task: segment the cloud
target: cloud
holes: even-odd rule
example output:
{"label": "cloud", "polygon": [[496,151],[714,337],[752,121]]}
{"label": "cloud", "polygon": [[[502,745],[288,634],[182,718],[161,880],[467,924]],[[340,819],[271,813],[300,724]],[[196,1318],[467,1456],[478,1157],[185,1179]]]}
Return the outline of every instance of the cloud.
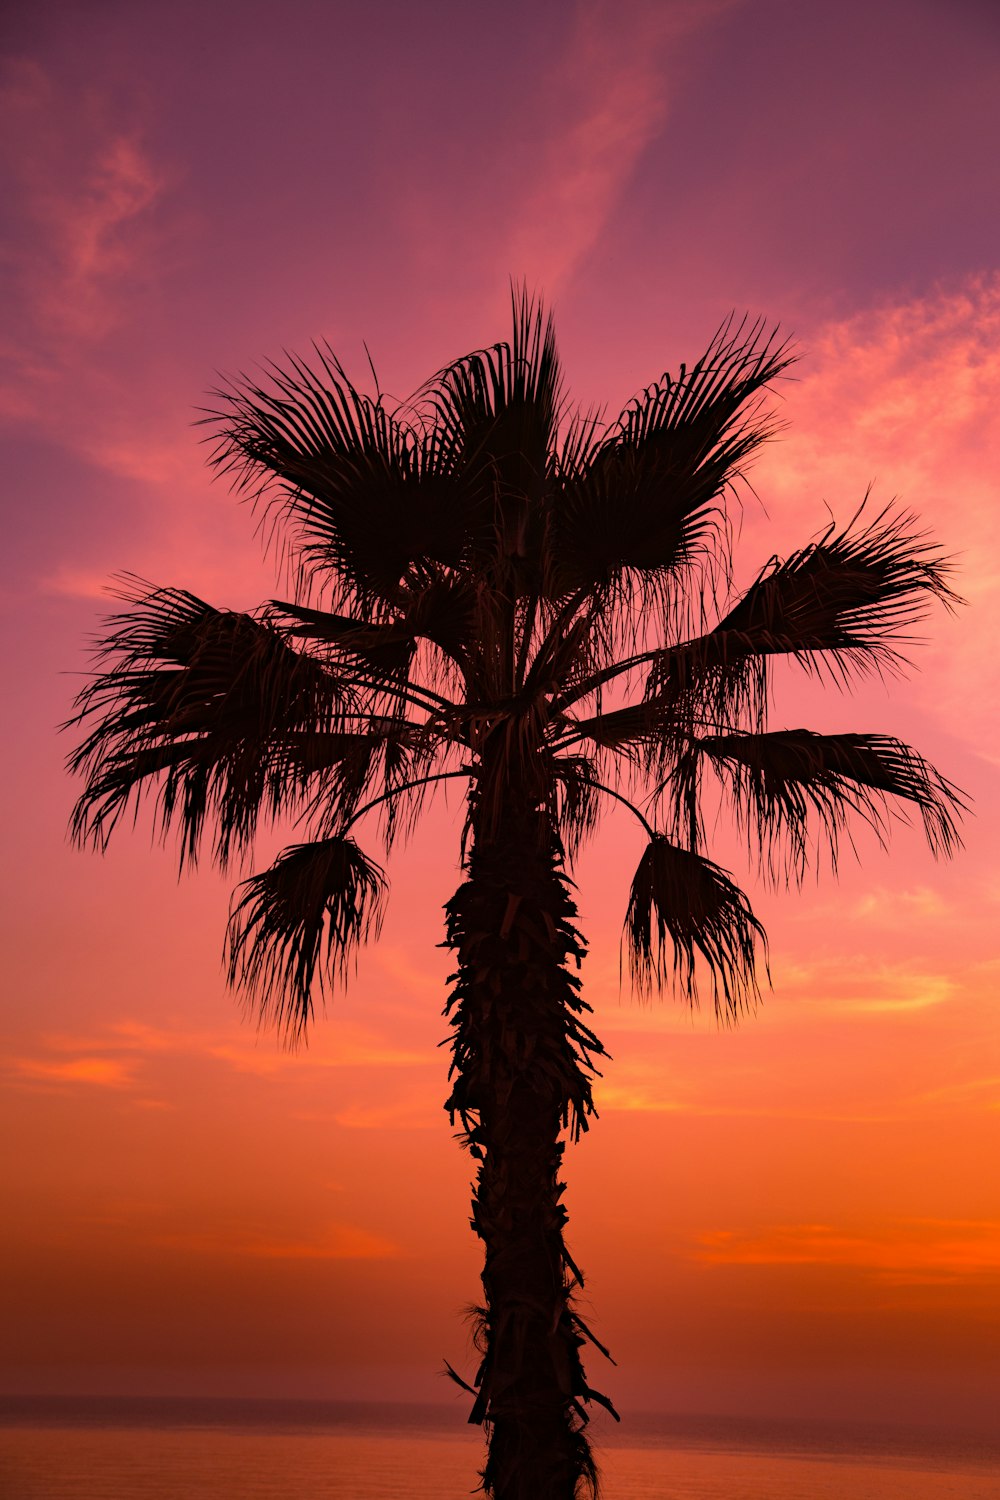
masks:
{"label": "cloud", "polygon": [[515,271],[551,295],[568,280],[600,237],[643,154],[667,121],[671,99],[671,69],[677,44],[744,0],[584,0],[577,5],[566,51],[542,80],[543,97],[538,103],[539,117],[531,121],[532,147],[524,162],[524,183],[505,216],[515,227],[502,237],[491,281]]}
{"label": "cloud", "polygon": [[662,1086],[603,1081],[597,1087],[597,1101],[600,1111],[646,1112],[657,1113],[680,1113],[701,1112],[667,1094]]}
{"label": "cloud", "polygon": [[[151,217],[169,185],[167,177],[147,155],[137,130],[109,126],[96,96],[68,97],[36,62],[8,60],[0,87],[0,134],[10,142],[5,163],[21,213],[21,231],[8,250],[22,296],[19,311],[55,354],[59,340],[91,342],[102,339],[122,317],[122,303],[132,278],[145,272],[159,245]],[[26,355],[19,370],[23,377],[30,361]]]}
{"label": "cloud", "polygon": [[930,921],[939,922],[953,913],[954,904],[938,891],[925,886],[908,889],[892,889],[881,885],[868,890],[853,903],[849,903],[839,909],[850,919],[876,919],[881,928],[902,927],[911,931],[914,922]]}
{"label": "cloud", "polygon": [[[150,317],[170,268],[168,256],[183,230],[171,197],[175,174],[155,161],[143,141],[141,126],[98,92],[56,82],[37,62],[16,58],[0,65],[0,183],[16,226],[4,248],[5,271],[13,293],[0,346],[0,421],[39,432],[108,474],[181,493],[204,490],[204,464],[196,443],[175,414],[178,404],[162,375],[154,381],[157,350],[135,347],[134,337]],[[47,590],[76,597],[93,597],[93,581],[86,569],[67,567],[42,584]],[[138,379],[122,362],[122,334],[126,353],[142,360]],[[162,410],[171,404],[168,434]]]}
{"label": "cloud", "polygon": [[906,691],[944,726],[990,754],[995,743],[1000,699],[1000,660],[992,644],[1000,618],[1000,515],[997,482],[1000,465],[1000,274],[980,275],[906,301],[887,303],[821,327],[810,340],[795,383],[785,387],[782,414],[790,420],[789,431],[766,451],[754,479],[780,529],[791,537],[824,523],[826,500],[838,519],[848,520],[873,480],[872,513],[896,495],[955,559],[955,584],[971,607],[952,619],[938,611],[923,630],[929,641],[915,653],[922,672]]}
{"label": "cloud", "polygon": [[920,1096],[921,1102],[930,1105],[945,1104],[951,1106],[965,1106],[975,1109],[1000,1110],[1000,1074],[992,1074],[985,1076],[965,1079],[926,1090]]}
{"label": "cloud", "polygon": [[[766,991],[761,1004],[753,1012],[753,1028],[768,1030],[806,1023],[812,1026],[819,1017],[900,1016],[944,1006],[964,993],[965,979],[963,973],[949,973],[909,960],[893,961],[862,953],[833,952],[819,957],[797,955],[786,927],[779,961],[772,957],[773,1000]],[[595,1028],[615,1053],[614,1036],[621,1034],[688,1036],[718,1030],[709,1004],[695,1011],[669,992],[649,1004],[627,995],[620,1000],[592,976],[588,976],[588,996],[595,1009]],[[858,921],[862,911],[828,903],[805,912],[803,920]],[[913,932],[913,921],[927,920],[918,903],[909,927],[900,919],[900,929]],[[969,984],[976,984],[975,975],[970,971]]]}
{"label": "cloud", "polygon": [[74,599],[100,600],[106,607],[110,601],[110,596],[107,573],[60,564],[53,572],[39,579],[39,587],[43,593]]}
{"label": "cloud", "polygon": [[[525,69],[529,87],[513,83],[498,125],[486,136],[491,158],[485,170],[481,153],[469,175],[460,228],[466,246],[478,245],[477,266],[489,286],[490,307],[497,286],[513,273],[552,297],[568,282],[608,225],[642,155],[669,120],[679,42],[746,0],[578,0],[569,7],[561,47],[550,65]],[[432,260],[454,255],[454,183],[449,180],[447,208],[421,179],[417,190],[402,184],[409,252]]]}
{"label": "cloud", "polygon": [[273,1042],[258,1046],[213,1031],[159,1028],[125,1018],[90,1034],[55,1033],[38,1038],[48,1056],[16,1059],[12,1065],[21,1079],[38,1081],[95,1082],[121,1088],[146,1088],[140,1077],[154,1058],[172,1055],[220,1064],[237,1072],[266,1077],[303,1079],[304,1075],[332,1070],[434,1067],[436,1057],[383,1038],[376,1031],[345,1019],[324,1036],[322,1045],[292,1053]]}
{"label": "cloud", "polygon": [[849,1232],[827,1224],[776,1225],[750,1231],[717,1230],[701,1236],[694,1258],[709,1265],[769,1266],[828,1266],[856,1269],[881,1281],[901,1285],[952,1283],[975,1277],[1000,1278],[1000,1223],[992,1221],[931,1219],[907,1219],[862,1232]]}
{"label": "cloud", "polygon": [[118,1089],[132,1087],[132,1069],[120,1059],[95,1056],[81,1056],[60,1061],[52,1061],[35,1058],[15,1058],[10,1060],[8,1066],[15,1076],[30,1083],[53,1084],[82,1084]]}
{"label": "cloud", "polygon": [[[866,955],[861,955],[852,960],[839,953],[822,959],[798,960],[784,958],[775,984],[782,996],[802,1007],[801,1015],[812,1023],[819,1012],[855,1017],[867,1015],[885,1017],[927,1010],[950,1002],[959,992],[958,978],[905,963],[880,962]],[[787,1008],[782,1017],[788,1019]]]}
{"label": "cloud", "polygon": [[211,1043],[203,1049],[211,1056],[227,1063],[238,1071],[265,1074],[281,1073],[289,1070],[354,1068],[419,1067],[434,1061],[422,1052],[397,1045],[380,1037],[376,1032],[344,1020],[331,1028],[323,1041],[322,1048],[312,1047],[291,1053],[273,1046],[264,1048],[229,1042]]}

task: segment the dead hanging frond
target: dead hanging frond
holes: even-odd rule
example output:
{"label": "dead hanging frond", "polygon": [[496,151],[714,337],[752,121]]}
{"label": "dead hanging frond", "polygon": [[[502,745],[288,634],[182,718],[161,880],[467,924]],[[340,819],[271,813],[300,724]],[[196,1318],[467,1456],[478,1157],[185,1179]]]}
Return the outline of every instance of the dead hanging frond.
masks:
{"label": "dead hanging frond", "polygon": [[892,815],[906,819],[907,809],[913,809],[920,817],[929,846],[936,855],[951,855],[960,844],[956,819],[967,807],[961,793],[912,748],[889,736],[853,734],[823,735],[799,729],[766,733],[695,737],[691,740],[675,779],[664,788],[678,815],[685,801],[682,791],[695,774],[694,763],[703,760],[713,765],[733,798],[738,815],[747,828],[751,849],[758,849],[762,868],[771,878],[802,879],[808,862],[810,825],[816,822],[836,868],[840,836],[855,816],[869,826],[883,844],[887,839]]}
{"label": "dead hanging frond", "polygon": [[312,1017],[314,988],[322,992],[336,982],[344,983],[358,947],[380,928],[387,885],[381,868],[368,858],[350,837],[332,837],[286,849],[271,867],[241,884],[232,908],[227,937],[227,963],[229,983],[243,990],[263,1020],[275,1023],[292,1041],[302,1034]]}
{"label": "dead hanging frond", "polygon": [[765,931],[752,912],[746,896],[718,865],[658,834],[650,840],[633,879],[624,929],[624,938],[635,982],[641,993],[664,987],[672,977],[688,1001],[697,1003],[696,955],[700,954],[712,977],[716,1013],[734,1016],[759,997],[756,973],[756,941],[766,946]]}

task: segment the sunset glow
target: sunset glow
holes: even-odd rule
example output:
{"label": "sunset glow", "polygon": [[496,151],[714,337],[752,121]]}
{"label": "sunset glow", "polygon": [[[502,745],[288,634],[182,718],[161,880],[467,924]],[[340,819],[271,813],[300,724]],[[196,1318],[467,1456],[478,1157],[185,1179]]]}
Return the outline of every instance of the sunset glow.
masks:
{"label": "sunset glow", "polygon": [[[970,1420],[988,1418],[1000,1396],[1000,906],[997,703],[1000,699],[1000,264],[997,259],[1000,14],[974,0],[798,5],[792,0],[521,0],[491,9],[464,4],[102,4],[15,7],[2,39],[0,148],[15,225],[5,263],[10,309],[0,347],[0,404],[7,498],[2,590],[5,684],[3,1166],[0,1390],[294,1395],[463,1401],[440,1371],[474,1364],[464,1311],[478,1298],[479,1247],[468,1229],[470,1165],[447,1124],[442,905],[457,884],[462,807],[442,793],[407,848],[393,852],[384,932],[298,1052],[256,1028],[225,987],[221,958],[230,889],[245,871],[184,877],[141,813],[101,857],[69,848],[66,720],[115,574],[128,571],[238,609],[280,593],[280,557],[264,553],[251,510],[210,478],[195,419],[220,377],[327,339],[358,383],[404,396],[451,357],[506,336],[512,275],[551,304],[574,400],[613,415],[646,383],[698,356],[731,308],[781,324],[802,356],[774,400],[785,429],[756,462],[737,524],[737,585],[826,526],[897,498],[946,549],[965,607],[928,617],[909,678],[862,682],[850,693],[789,667],[776,676],[774,727],[882,731],[916,745],[974,804],[955,860],[935,862],[918,828],[897,825],[887,853],[865,826],[796,891],[766,886],[738,833],[719,825],[713,855],[743,880],[769,936],[772,989],[735,1029],[671,998],[640,1003],[621,977],[618,938],[640,842],[635,827],[612,816],[575,871],[594,1026],[613,1057],[595,1091],[600,1120],[567,1156],[569,1245],[588,1276],[581,1308],[620,1366],[590,1372],[621,1408]],[[280,829],[261,842],[257,868],[295,835]]]}

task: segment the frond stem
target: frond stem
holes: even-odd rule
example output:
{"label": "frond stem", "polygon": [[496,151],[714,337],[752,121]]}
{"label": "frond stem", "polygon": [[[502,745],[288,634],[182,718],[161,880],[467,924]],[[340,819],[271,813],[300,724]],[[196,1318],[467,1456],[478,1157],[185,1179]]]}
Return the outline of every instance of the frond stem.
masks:
{"label": "frond stem", "polygon": [[656,836],[655,830],[638,808],[627,799],[624,795],[601,783],[588,778],[587,784],[599,791],[622,803],[633,814],[643,827],[652,841]]}
{"label": "frond stem", "polygon": [[402,784],[380,795],[356,810],[344,825],[340,832],[345,833],[369,811],[402,793],[434,782],[461,777],[470,777],[476,774],[475,767],[467,767],[457,770],[424,776]]}
{"label": "frond stem", "polygon": [[[458,710],[458,706],[453,701],[421,684],[415,684],[409,680],[403,686],[392,682],[391,678],[382,677],[368,664],[355,669],[359,678],[365,679],[378,690],[407,702],[426,711],[436,711],[441,710],[454,715]],[[417,694],[423,694],[422,700]]]}
{"label": "frond stem", "polygon": [[605,668],[593,674],[571,689],[553,699],[551,707],[555,710],[560,710],[579,700],[615,678],[663,654],[664,650],[677,649],[660,647],[636,655],[621,662]]}
{"label": "frond stem", "polygon": [[[563,750],[580,741],[591,737],[589,731],[579,728],[566,731],[548,742],[551,750]],[[685,721],[700,728],[715,732],[719,731],[722,726],[720,721],[704,717],[689,715]],[[622,741],[620,745],[602,744],[601,748],[617,753],[620,748],[625,748],[627,742]],[[651,735],[639,733],[634,736],[634,740],[640,740],[651,737]],[[571,721],[575,724],[580,721]]]}

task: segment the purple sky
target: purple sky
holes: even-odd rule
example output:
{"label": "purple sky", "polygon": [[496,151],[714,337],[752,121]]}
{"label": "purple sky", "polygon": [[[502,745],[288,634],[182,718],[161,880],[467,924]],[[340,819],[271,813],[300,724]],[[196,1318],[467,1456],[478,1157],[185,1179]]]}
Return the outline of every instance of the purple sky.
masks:
{"label": "purple sky", "polygon": [[[0,32],[0,162],[6,215],[0,385],[5,511],[0,597],[8,769],[0,791],[7,848],[9,1130],[39,1161],[13,1178],[20,1266],[50,1265],[51,1277],[17,1292],[26,1341],[48,1351],[23,1388],[88,1386],[86,1306],[108,1223],[151,1257],[153,1210],[188,1224],[191,1276],[223,1274],[225,1238],[176,1145],[209,1128],[219,1068],[251,1045],[217,971],[226,892],[213,876],[176,889],[171,854],[149,853],[146,827],[102,863],[65,848],[72,795],[54,725],[65,717],[110,575],[123,568],[241,607],[275,592],[249,513],[208,477],[193,420],[216,378],[326,338],[363,385],[368,342],[383,388],[402,397],[448,358],[505,335],[511,275],[552,302],[570,386],[578,401],[618,410],[640,386],[699,354],[730,309],[766,317],[797,337],[804,359],[781,395],[789,430],[753,476],[768,511],[746,507],[743,571],[853,512],[872,479],[881,503],[899,494],[958,556],[967,612],[930,621],[922,674],[907,684],[827,702],[812,688],[787,688],[789,723],[884,729],[911,739],[978,800],[961,861],[933,867],[914,837],[789,904],[762,896],[778,980],[765,1022],[739,1046],[705,1031],[686,1083],[671,1060],[691,1039],[618,1007],[616,947],[630,847],[591,861],[595,997],[605,996],[617,1068],[600,1122],[608,1135],[580,1169],[579,1242],[592,1235],[612,1332],[648,1390],[664,1328],[615,1287],[616,1256],[664,1253],[694,1309],[717,1318],[698,1372],[699,1329],[671,1329],[678,1351],[657,1399],[739,1402],[757,1325],[739,1308],[826,1307],[826,1322],[776,1336],[759,1402],[849,1405],[871,1352],[842,1330],[870,1322],[895,1373],[883,1399],[990,1403],[988,1333],[1000,1327],[1000,1207],[988,1176],[953,1172],[947,1152],[997,1141],[1000,1058],[996,1015],[998,598],[1000,430],[1000,11],[987,1],[513,0],[508,3],[50,3],[8,3]],[[466,1170],[440,1120],[438,910],[454,882],[454,849],[440,857],[433,838],[404,859],[386,944],[368,974],[374,1008],[342,1011],[359,1084],[310,1169],[345,1176],[337,1231],[296,1219],[315,1179],[280,1187],[280,1162],[252,1154],[313,1074],[251,1075],[232,1106],[243,1131],[197,1168],[235,1183],[241,1159],[297,1256],[337,1270],[400,1238],[392,1164],[456,1194],[447,1242],[463,1237]],[[670,1179],[677,1220],[637,1227],[625,1209],[613,1253],[595,1203],[617,1183],[613,1143],[642,1125],[650,1152],[675,1161],[673,1129],[702,1110],[711,1194]],[[110,1349],[105,1386],[142,1367],[147,1388],[181,1388],[201,1359],[193,1332],[139,1349],[159,1270],[137,1271],[128,1340]],[[427,1293],[401,1351],[376,1356],[402,1393],[438,1360],[455,1306],[475,1295],[473,1246],[438,1275],[469,1280]],[[234,1301],[210,1387],[262,1389],[279,1366],[300,1389],[327,1390],[303,1302],[299,1353],[277,1333],[252,1357],[225,1344],[242,1313]],[[375,1129],[362,1069],[400,1028],[429,1064]],[[728,1166],[720,1077],[759,1136],[759,1209]],[[391,1259],[364,1262],[392,1320],[391,1285],[436,1286],[431,1231]],[[125,1155],[134,1104],[169,1189],[151,1208]],[[891,1245],[925,1279],[895,1323],[880,1297]],[[869,1059],[843,1140],[808,1113],[806,1091],[841,1120],[860,1054]],[[76,1199],[72,1141],[87,1141],[107,1165],[86,1178],[92,1219]],[[393,985],[429,1002],[411,1034],[382,995]],[[790,1291],[788,1265],[825,1266],[822,1291]],[[772,1280],[719,1286],[725,1257]],[[280,1327],[279,1281],[253,1292]],[[794,1170],[782,1156],[790,1116],[804,1156]],[[818,1246],[815,1181],[833,1184]],[[386,1209],[369,1203],[365,1182],[381,1173]],[[905,1329],[933,1328],[922,1354]],[[838,995],[851,1024],[829,1030]]]}

